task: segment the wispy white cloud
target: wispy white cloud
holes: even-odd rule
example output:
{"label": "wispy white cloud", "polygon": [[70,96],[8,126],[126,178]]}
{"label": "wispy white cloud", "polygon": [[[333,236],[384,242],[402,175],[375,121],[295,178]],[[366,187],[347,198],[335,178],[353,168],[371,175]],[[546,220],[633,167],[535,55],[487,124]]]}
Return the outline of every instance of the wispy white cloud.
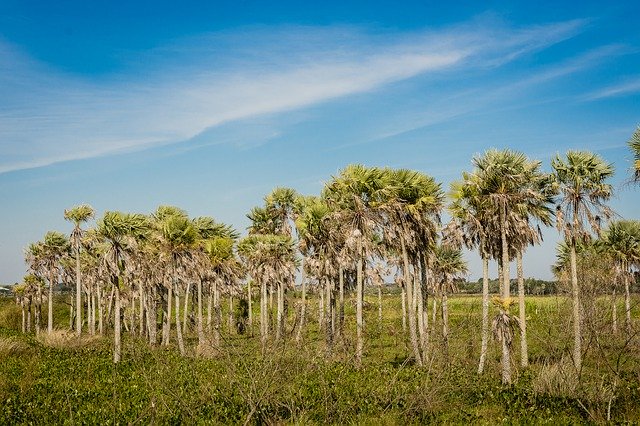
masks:
{"label": "wispy white cloud", "polygon": [[625,82],[614,85],[609,86],[586,95],[584,99],[589,101],[602,99],[607,98],[625,96],[633,94],[640,92],[640,77],[636,77],[636,78]]}
{"label": "wispy white cloud", "polygon": [[496,66],[527,52],[540,49],[574,35],[583,25],[581,20],[522,29],[511,29],[503,26],[474,24],[432,32],[371,34],[351,28],[257,28],[190,39],[136,56],[118,73],[106,76],[82,76],[65,73],[33,60],[5,41],[0,40],[0,164],[0,173],[44,166],[60,162],[133,151],[190,139],[208,129],[237,120],[296,109],[344,96],[375,90],[389,83],[455,67]]}

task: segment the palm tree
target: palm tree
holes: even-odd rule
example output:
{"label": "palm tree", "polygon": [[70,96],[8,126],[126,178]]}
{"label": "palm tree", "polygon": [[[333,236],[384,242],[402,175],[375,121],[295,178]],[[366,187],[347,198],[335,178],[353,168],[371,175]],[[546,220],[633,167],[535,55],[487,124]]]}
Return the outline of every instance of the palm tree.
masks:
{"label": "palm tree", "polygon": [[[267,283],[276,282],[280,297],[283,287],[293,282],[296,266],[294,244],[290,237],[280,235],[268,234],[264,235],[258,234],[252,234],[238,242],[238,252],[243,260],[250,276],[260,286],[261,292],[260,319],[261,342],[264,350],[269,334],[269,328],[267,310]],[[283,325],[283,318],[279,318],[279,324]],[[279,309],[279,317],[283,312]]]}
{"label": "palm tree", "polygon": [[376,221],[378,217],[374,209],[380,198],[380,191],[383,186],[383,172],[377,168],[369,168],[356,164],[348,166],[344,169],[326,185],[323,191],[323,197],[331,209],[334,223],[343,225],[343,232],[347,237],[347,245],[356,264],[356,332],[357,336],[355,361],[357,366],[361,366],[364,349],[364,320],[363,316],[364,274],[363,268],[366,260],[370,255],[372,251],[371,243],[377,226]]}
{"label": "palm tree", "polygon": [[[437,236],[437,228],[440,222],[439,214],[443,206],[444,196],[440,185],[431,177],[416,171],[404,169],[383,169],[384,178],[379,209],[382,215],[386,220],[383,226],[386,244],[391,247],[392,252],[400,253],[407,301],[410,337],[417,364],[421,365],[427,349],[427,325],[425,320],[426,270],[425,254],[434,246]],[[420,336],[418,341],[418,331]]]}
{"label": "palm tree", "polygon": [[436,287],[441,299],[443,326],[443,336],[445,347],[445,352],[448,358],[448,332],[449,324],[447,296],[449,292],[456,292],[455,280],[466,276],[468,271],[467,264],[463,259],[461,250],[445,246],[440,245],[435,247],[434,256],[433,268],[436,280]]}
{"label": "palm tree", "polygon": [[612,186],[605,181],[614,174],[613,166],[607,163],[594,153],[581,151],[568,151],[565,159],[557,155],[552,161],[552,166],[555,172],[555,185],[560,193],[560,198],[556,213],[556,219],[557,227],[564,235],[565,240],[570,249],[570,255],[573,311],[574,346],[573,355],[574,365],[579,373],[582,365],[582,346],[580,292],[577,276],[576,247],[579,242],[588,240],[591,236],[586,227],[586,222],[594,232],[600,233],[600,224],[602,220],[611,217],[613,211],[604,203],[612,196]]}
{"label": "palm tree", "polygon": [[634,131],[634,132],[628,142],[628,144],[634,156],[634,163],[633,167],[634,173],[634,178],[633,178],[636,183],[640,182],[640,126]]}
{"label": "palm tree", "polygon": [[[473,162],[475,166],[473,183],[476,187],[477,196],[490,207],[499,236],[493,247],[499,247],[499,264],[503,277],[501,296],[503,302],[498,305],[504,309],[510,305],[510,282],[509,263],[513,257],[520,232],[529,227],[517,226],[518,221],[528,222],[530,215],[544,215],[548,213],[550,200],[549,177],[540,171],[541,162],[529,160],[524,154],[509,150],[489,150],[482,156],[474,158]],[[504,383],[511,383],[510,346],[508,340],[502,339],[502,379]],[[509,312],[504,310],[499,313],[504,320]],[[497,325],[504,325],[512,321],[497,321]]]}
{"label": "palm tree", "polygon": [[80,254],[83,231],[79,226],[94,216],[94,211],[92,207],[86,204],[83,204],[64,211],[64,217],[65,219],[74,223],[74,228],[70,236],[71,243],[75,252],[76,264],[76,335],[80,337],[82,326],[82,304],[81,300],[82,286],[81,281]]}
{"label": "palm tree", "polygon": [[625,293],[625,323],[627,335],[631,334],[631,312],[629,285],[629,277],[632,273],[630,269],[631,266],[640,262],[640,222],[636,220],[621,220],[610,223],[608,228],[603,234],[601,242],[607,251],[618,264],[619,271],[622,277]]}
{"label": "palm tree", "polygon": [[483,266],[482,304],[481,349],[478,367],[478,374],[483,374],[487,351],[489,334],[489,260],[493,251],[491,247],[490,229],[492,216],[491,205],[481,198],[478,191],[479,186],[472,181],[478,177],[464,172],[462,181],[452,183],[449,195],[452,201],[449,207],[449,211],[452,217],[450,222],[443,231],[443,240],[446,244],[458,247],[464,244],[469,249],[478,248]]}
{"label": "palm tree", "polygon": [[121,358],[121,290],[125,290],[126,269],[130,255],[137,245],[137,240],[145,237],[149,230],[148,218],[141,214],[130,214],[114,211],[107,211],[97,224],[97,236],[101,238],[106,242],[108,247],[103,259],[105,269],[108,271],[113,288],[115,300],[114,321],[114,347],[113,360],[117,364]]}
{"label": "palm tree", "polygon": [[70,245],[68,239],[63,234],[56,231],[49,231],[45,236],[43,240],[42,246],[44,261],[47,267],[49,274],[48,318],[48,334],[52,334],[53,330],[53,297],[54,287],[58,282],[59,261],[70,251]]}
{"label": "palm tree", "polygon": [[42,292],[44,277],[46,274],[46,269],[43,245],[42,241],[35,243],[31,243],[25,251],[25,259],[31,273],[37,280],[35,283],[36,287],[35,308],[35,331],[37,337],[41,330],[42,302]]}

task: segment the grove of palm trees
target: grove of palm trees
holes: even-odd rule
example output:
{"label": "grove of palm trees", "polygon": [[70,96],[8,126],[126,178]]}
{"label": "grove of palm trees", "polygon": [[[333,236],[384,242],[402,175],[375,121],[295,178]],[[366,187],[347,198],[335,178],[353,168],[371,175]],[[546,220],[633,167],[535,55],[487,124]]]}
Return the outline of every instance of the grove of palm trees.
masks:
{"label": "grove of palm trees", "polygon": [[[251,226],[244,232],[208,216],[193,217],[181,207],[162,205],[150,212],[95,211],[89,204],[79,204],[59,213],[74,226],[69,234],[51,230],[24,250],[27,273],[13,289],[14,298],[0,300],[0,423],[337,423],[393,424],[519,421],[577,423],[640,422],[640,317],[638,277],[640,266],[640,218],[621,218],[610,206],[611,198],[640,190],[640,127],[627,142],[635,161],[630,176],[626,189],[612,186],[613,166],[597,153],[571,150],[544,164],[517,151],[492,149],[477,155],[448,189],[424,171],[350,164],[328,179],[319,194],[300,194],[290,188],[277,187],[247,214]],[[525,291],[526,251],[543,243],[543,230],[555,228],[561,240],[552,270],[559,290],[551,296],[533,296]],[[482,259],[482,294],[462,294],[457,289],[468,277],[467,257],[474,255]],[[497,267],[500,292],[489,292],[490,265]]]}

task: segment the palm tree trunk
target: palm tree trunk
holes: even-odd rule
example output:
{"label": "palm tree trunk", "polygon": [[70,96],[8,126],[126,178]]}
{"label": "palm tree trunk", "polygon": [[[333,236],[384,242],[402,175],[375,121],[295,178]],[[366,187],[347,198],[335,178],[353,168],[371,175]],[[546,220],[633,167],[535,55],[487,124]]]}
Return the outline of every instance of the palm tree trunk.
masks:
{"label": "palm tree trunk", "polygon": [[381,283],[377,286],[378,306],[378,321],[380,327],[382,324],[382,285]]}
{"label": "palm tree trunk", "polygon": [[614,279],[614,286],[612,292],[612,332],[613,334],[617,334],[618,330],[617,317],[617,300],[616,287],[615,287],[617,283],[615,282],[616,280]]}
{"label": "palm tree trunk", "polygon": [[55,284],[55,271],[53,267],[50,270],[49,288],[48,307],[48,325],[47,330],[49,335],[51,335],[53,331],[53,288]]}
{"label": "palm tree trunk", "polygon": [[187,284],[185,295],[184,305],[183,320],[183,330],[186,335],[188,331],[188,311],[190,295],[191,285],[191,284],[190,280]]}
{"label": "palm tree trunk", "polygon": [[402,318],[402,326],[403,332],[406,332],[407,328],[407,317],[406,296],[406,285],[403,283],[401,287],[401,296]]}
{"label": "palm tree trunk", "polygon": [[76,318],[76,334],[78,337],[81,335],[82,327],[82,314],[81,316],[82,308],[81,293],[82,291],[80,271],[80,254],[79,247],[77,247],[76,252],[76,305],[77,309]]}
{"label": "palm tree trunk", "polygon": [[628,337],[631,335],[632,328],[631,325],[631,315],[630,292],[630,287],[628,273],[629,273],[627,264],[624,261],[623,266],[623,279],[625,291],[625,326]]}
{"label": "palm tree trunk", "polygon": [[404,238],[401,237],[401,243],[403,262],[403,275],[407,292],[408,321],[409,325],[410,339],[416,363],[419,367],[423,365],[418,339],[416,325],[416,312],[415,299],[413,291],[413,286],[414,280],[411,274],[410,269],[407,250],[405,245]]}
{"label": "palm tree trunk", "polygon": [[[500,225],[501,241],[502,259],[501,266],[503,270],[502,297],[503,301],[506,303],[510,296],[510,281],[509,262],[508,243],[506,235],[506,205],[502,202],[500,208]],[[511,378],[510,349],[508,346],[506,339],[502,339],[502,357],[501,361],[502,367],[502,380],[503,384],[511,384]],[[505,313],[503,308],[501,313]]]}
{"label": "palm tree trunk", "polygon": [[70,295],[69,310],[69,329],[70,331],[74,329],[74,319],[75,321],[74,312],[74,295],[72,294]]}
{"label": "palm tree trunk", "polygon": [[210,334],[212,330],[212,321],[213,301],[213,291],[212,286],[215,285],[210,283],[207,304],[207,330]]}
{"label": "palm tree trunk", "polygon": [[357,339],[356,344],[356,355],[355,359],[357,368],[361,368],[364,348],[364,330],[363,307],[363,291],[364,293],[363,284],[363,260],[362,235],[358,235],[357,246],[356,282],[356,335]]}
{"label": "palm tree trunk", "polygon": [[325,317],[325,328],[326,346],[327,354],[330,355],[332,351],[333,343],[334,339],[333,330],[332,320],[333,316],[333,307],[332,298],[331,283],[329,278],[325,276],[326,305],[327,311]]}
{"label": "palm tree trunk", "polygon": [[27,314],[26,327],[26,331],[29,332],[31,331],[31,321],[32,313],[31,315],[32,307],[31,299],[30,298],[28,303],[27,310]]}
{"label": "palm tree trunk", "polygon": [[144,325],[145,321],[146,305],[146,296],[143,290],[142,282],[140,280],[138,283],[138,292],[140,300],[139,301],[139,323],[138,325],[139,335],[142,336],[145,334],[145,329]]}
{"label": "palm tree trunk", "polygon": [[487,256],[483,254],[482,258],[483,270],[482,304],[482,331],[481,352],[478,370],[478,374],[483,374],[487,351],[489,332],[489,261]]}
{"label": "palm tree trunk", "polygon": [[301,289],[302,293],[301,296],[300,319],[296,336],[296,342],[301,342],[304,328],[306,312],[306,280],[304,268],[304,262],[301,269],[302,278],[301,283]]}
{"label": "palm tree trunk", "polygon": [[98,331],[100,335],[104,335],[104,316],[103,299],[103,295],[101,289],[101,288],[98,284],[97,291],[98,314]]}
{"label": "palm tree trunk", "polygon": [[276,285],[277,297],[276,304],[277,304],[276,327],[276,342],[280,340],[282,336],[283,326],[283,312],[284,308],[283,299],[283,284],[280,280]]}
{"label": "palm tree trunk", "polygon": [[[424,364],[424,359],[427,353],[427,330],[425,325],[424,306],[424,301],[422,289],[422,279],[419,280],[417,274],[414,274],[414,288],[416,293],[415,298],[417,305],[417,320],[419,340],[420,349],[422,354],[423,362]],[[420,271],[421,275],[424,272]]]}
{"label": "palm tree trunk", "polygon": [[251,337],[252,336],[253,336],[254,331],[253,330],[253,322],[252,301],[252,295],[251,280],[248,280],[247,286],[248,312],[248,325]]}
{"label": "palm tree trunk", "polygon": [[213,285],[213,312],[214,316],[213,323],[213,338],[214,345],[217,349],[220,344],[222,315],[220,301],[220,291],[218,287],[218,281],[216,280]]}
{"label": "palm tree trunk", "polygon": [[234,310],[233,295],[229,293],[229,301],[228,322],[228,329],[230,334],[232,334],[234,329]]}
{"label": "palm tree trunk", "polygon": [[26,315],[25,302],[22,298],[20,302],[21,308],[22,320],[21,325],[21,329],[23,334],[27,333],[26,332]]}
{"label": "palm tree trunk", "polygon": [[319,293],[318,308],[318,326],[319,330],[321,330],[324,323],[325,303],[325,293],[319,284],[320,289]]}
{"label": "palm tree trunk", "polygon": [[167,289],[167,299],[164,311],[163,335],[162,344],[164,346],[168,346],[170,343],[170,335],[172,312],[173,294],[173,290],[170,285]]}
{"label": "palm tree trunk", "polygon": [[582,363],[581,342],[581,318],[580,295],[577,276],[576,244],[573,238],[571,242],[570,253],[571,275],[573,307],[573,318],[574,340],[574,349],[573,351],[574,365],[577,371],[580,372]]}
{"label": "palm tree trunk", "polygon": [[37,288],[36,303],[34,317],[35,315],[35,332],[36,336],[38,336],[40,332],[41,325],[40,320],[41,315],[42,293],[42,289],[41,284],[38,284]]}
{"label": "palm tree trunk", "polygon": [[448,337],[449,325],[448,302],[447,287],[450,285],[447,282],[447,286],[443,289],[441,297],[442,315],[443,325],[442,323],[444,349],[447,362],[449,362],[449,352]]}
{"label": "palm tree trunk", "polygon": [[339,304],[338,327],[338,332],[340,337],[343,338],[344,324],[344,271],[342,267],[343,266],[339,266]]}
{"label": "palm tree trunk", "polygon": [[156,345],[157,341],[157,315],[156,306],[155,291],[150,291],[145,299],[146,307],[147,326],[148,330],[149,341],[151,345]]}
{"label": "palm tree trunk", "polygon": [[203,324],[202,299],[202,279],[198,277],[197,294],[197,321],[198,343],[199,346],[203,346],[205,343]]}
{"label": "palm tree trunk", "polygon": [[428,281],[427,268],[427,263],[425,260],[424,253],[420,253],[419,257],[420,275],[421,279],[416,285],[418,293],[418,320],[420,336],[420,342],[423,358],[423,363],[426,362],[426,358],[428,351],[429,328],[427,306],[428,299],[427,298],[427,285]]}
{"label": "palm tree trunk", "polygon": [[177,338],[179,350],[181,355],[185,354],[184,342],[183,339],[181,323],[180,318],[180,296],[177,288],[176,287],[175,298],[175,308],[176,328]]}
{"label": "palm tree trunk", "polygon": [[260,319],[261,343],[263,351],[266,347],[268,336],[269,331],[268,318],[268,311],[267,298],[268,298],[266,282],[262,281],[261,284],[260,316]]}
{"label": "palm tree trunk", "polygon": [[529,364],[528,357],[527,335],[526,330],[526,316],[525,293],[523,271],[522,252],[517,252],[517,272],[518,288],[519,310],[520,333],[521,353],[521,368],[527,368]]}
{"label": "palm tree trunk", "polygon": [[115,310],[114,311],[114,347],[113,362],[118,363],[121,358],[121,305],[119,285],[119,280],[114,281]]}

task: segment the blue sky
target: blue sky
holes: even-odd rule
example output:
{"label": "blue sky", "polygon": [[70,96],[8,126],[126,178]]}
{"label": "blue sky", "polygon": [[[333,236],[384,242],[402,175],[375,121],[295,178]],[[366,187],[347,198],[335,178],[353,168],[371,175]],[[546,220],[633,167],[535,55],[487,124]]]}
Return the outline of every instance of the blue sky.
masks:
{"label": "blue sky", "polygon": [[[94,206],[100,216],[106,209],[149,213],[161,204],[179,205],[193,215],[209,215],[243,230],[247,225],[246,212],[275,186],[290,186],[305,194],[318,193],[325,181],[348,163],[413,168],[434,176],[445,188],[471,166],[471,157],[491,147],[517,149],[542,162],[548,171],[551,156],[572,149],[594,150],[616,166],[614,209],[625,218],[639,217],[640,189],[624,185],[631,164],[626,142],[640,121],[640,4],[636,2],[456,2],[284,2],[164,2],[72,1],[46,2],[4,0],[0,5],[0,250],[0,282],[14,282],[24,275],[23,249],[52,229],[69,232],[71,226],[63,220],[63,209],[85,202]],[[550,228],[542,246],[530,249],[525,258],[525,275],[549,278],[558,235]],[[468,254],[474,280],[480,273],[477,256]]]}

